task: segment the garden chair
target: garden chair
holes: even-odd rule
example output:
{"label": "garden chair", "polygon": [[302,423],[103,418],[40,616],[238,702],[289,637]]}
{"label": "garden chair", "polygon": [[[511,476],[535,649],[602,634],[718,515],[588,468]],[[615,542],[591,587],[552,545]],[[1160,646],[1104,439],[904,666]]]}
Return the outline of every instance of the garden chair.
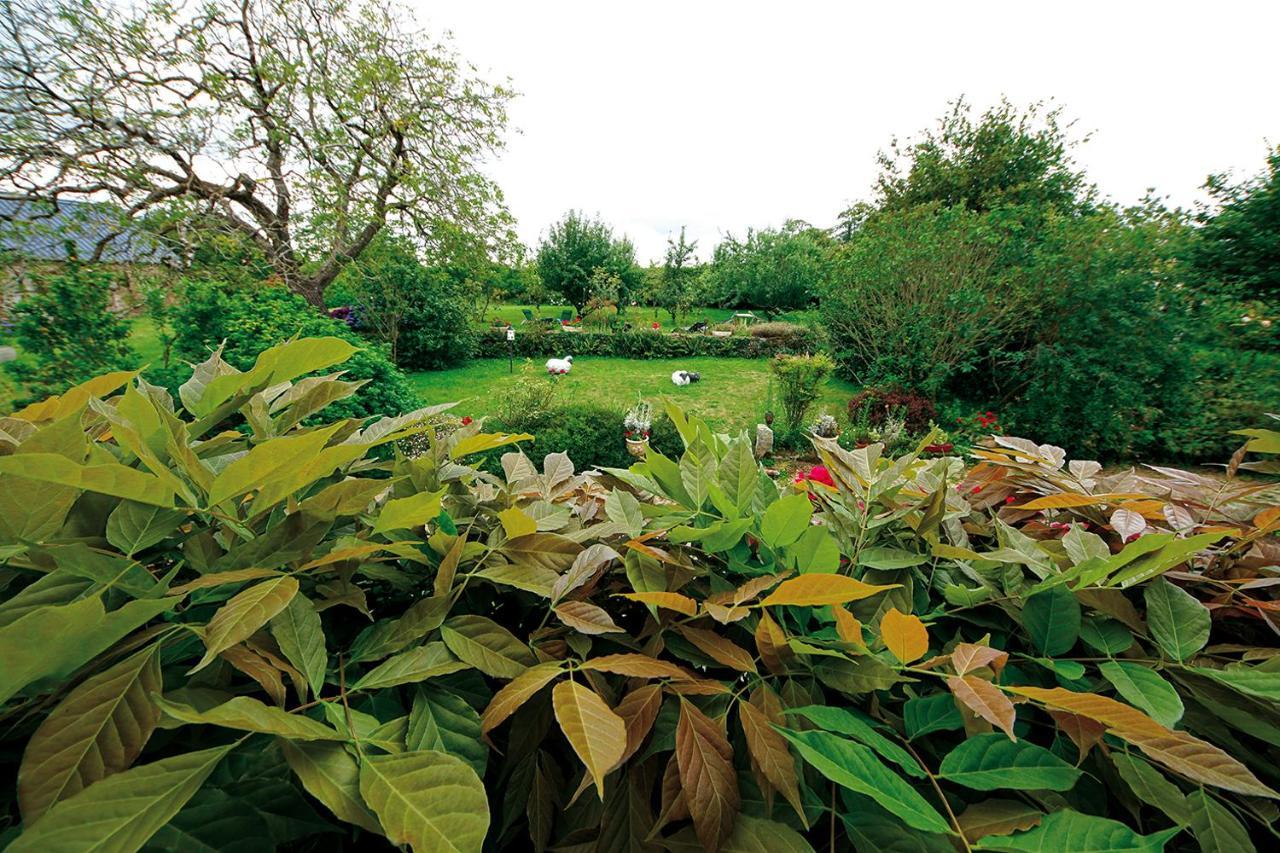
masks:
{"label": "garden chair", "polygon": [[560,322],[563,323],[568,321],[572,321],[574,317],[574,311],[571,309],[566,309],[562,311],[560,318]]}
{"label": "garden chair", "polygon": [[530,323],[535,322],[535,317],[533,313],[530,309],[524,308],[522,312],[525,318],[525,323]]}

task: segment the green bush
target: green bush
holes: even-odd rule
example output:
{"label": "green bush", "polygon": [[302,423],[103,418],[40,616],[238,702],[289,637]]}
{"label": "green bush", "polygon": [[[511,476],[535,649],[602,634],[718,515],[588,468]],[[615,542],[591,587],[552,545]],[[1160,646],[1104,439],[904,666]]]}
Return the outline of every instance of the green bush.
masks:
{"label": "green bush", "polygon": [[127,319],[111,310],[109,300],[115,276],[105,271],[74,261],[57,273],[36,276],[36,292],[22,299],[14,309],[14,339],[22,354],[19,359],[4,366],[7,371],[25,390],[26,398],[15,402],[20,405],[45,398],[102,373],[134,368],[135,356],[127,342],[131,327]]}
{"label": "green bush", "polygon": [[1244,442],[1239,436],[1230,434],[1235,429],[1265,427],[1273,423],[1266,414],[1280,409],[1280,353],[1238,349],[1201,347],[1194,351],[1191,362],[1196,384],[1183,408],[1167,412],[1168,421],[1161,430],[1161,445],[1169,448],[1172,458],[1199,461],[1227,457]]}
{"label": "green bush", "polygon": [[[537,358],[590,355],[650,359],[697,357],[723,357],[762,358],[782,354],[810,352],[818,348],[819,337],[813,330],[801,327],[802,332],[786,338],[761,338],[744,335],[728,337],[694,334],[671,334],[646,330],[613,333],[544,331],[526,326],[517,329],[514,350],[515,356]],[[485,332],[475,353],[479,357],[506,357],[507,347],[504,332]]]}
{"label": "green bush", "polygon": [[834,368],[832,360],[823,354],[798,356],[782,355],[775,357],[769,366],[777,383],[778,394],[783,410],[784,425],[789,431],[794,432],[805,428],[807,414],[820,395],[822,384]]}
{"label": "green bush", "polygon": [[[249,368],[262,350],[296,336],[331,336],[341,338],[360,348],[343,366],[345,380],[367,382],[354,396],[330,405],[323,414],[330,419],[400,414],[418,407],[419,402],[403,372],[392,363],[382,346],[368,341],[349,329],[346,324],[321,314],[303,298],[280,287],[268,286],[229,288],[217,282],[186,281],[173,321],[177,337],[175,352],[179,358],[194,362],[202,361],[220,344],[224,344],[223,359],[240,370]],[[189,366],[147,371],[150,380],[173,390],[191,375]]]}
{"label": "green bush", "polygon": [[[521,443],[521,450],[539,464],[548,453],[567,453],[578,469],[614,467],[627,467],[635,461],[628,453],[623,435],[623,411],[606,406],[578,405],[561,405],[542,411],[537,418],[522,418],[513,423],[495,415],[486,421],[486,429],[494,431],[532,433],[536,439]],[[678,431],[669,417],[664,414],[653,418],[649,445],[665,455],[680,455],[682,444]],[[492,472],[501,471],[500,458],[507,448],[482,454],[481,467]]]}

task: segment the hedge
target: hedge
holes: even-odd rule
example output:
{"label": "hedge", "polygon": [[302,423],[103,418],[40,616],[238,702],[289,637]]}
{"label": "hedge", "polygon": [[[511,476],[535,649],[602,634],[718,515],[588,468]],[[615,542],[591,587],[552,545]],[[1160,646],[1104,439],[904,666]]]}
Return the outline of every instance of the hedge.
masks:
{"label": "hedge", "polygon": [[[571,333],[554,331],[542,332],[517,331],[513,353],[519,357],[553,357],[593,355],[648,359],[707,357],[765,358],[780,354],[794,354],[813,351],[819,348],[819,338],[813,331],[805,329],[804,333],[782,340],[736,335],[727,338],[706,335],[647,332],[594,333],[590,332]],[[490,331],[483,334],[477,353],[478,358],[506,355],[508,345],[503,331]]]}

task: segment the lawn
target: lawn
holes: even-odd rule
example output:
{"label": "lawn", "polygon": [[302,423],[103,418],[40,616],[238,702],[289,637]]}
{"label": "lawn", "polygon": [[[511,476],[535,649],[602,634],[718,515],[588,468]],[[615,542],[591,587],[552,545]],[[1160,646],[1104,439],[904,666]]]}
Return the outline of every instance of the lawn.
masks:
{"label": "lawn", "polygon": [[[561,402],[579,401],[611,406],[622,412],[640,396],[658,406],[664,397],[676,402],[687,411],[704,417],[712,427],[727,431],[748,427],[759,420],[765,409],[770,386],[769,361],[762,359],[693,358],[646,360],[585,356],[575,359],[573,372],[556,380],[563,384]],[[458,413],[475,416],[491,414],[507,388],[521,380],[521,363],[518,359],[511,374],[506,359],[478,360],[457,369],[409,374],[415,388],[427,403],[459,401]],[[828,379],[817,408],[834,412],[843,409],[858,387],[842,380]],[[702,373],[702,381],[683,387],[673,385],[669,376],[678,369]],[[542,362],[533,364],[540,377]]]}

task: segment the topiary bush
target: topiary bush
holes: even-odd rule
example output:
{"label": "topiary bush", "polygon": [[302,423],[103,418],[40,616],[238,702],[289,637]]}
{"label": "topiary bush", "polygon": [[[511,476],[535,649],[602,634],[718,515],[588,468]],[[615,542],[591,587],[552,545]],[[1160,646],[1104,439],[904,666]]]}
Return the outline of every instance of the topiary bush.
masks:
{"label": "topiary bush", "polygon": [[[198,363],[221,344],[223,360],[240,369],[248,369],[263,350],[297,336],[335,336],[359,348],[343,365],[345,380],[366,382],[354,396],[334,403],[324,412],[327,417],[359,417],[402,414],[421,405],[403,372],[390,360],[384,348],[361,337],[341,322],[322,314],[301,297],[281,287],[265,285],[230,288],[216,281],[185,281],[173,320],[176,334],[175,353],[180,359]],[[190,376],[190,366],[183,365],[148,371],[148,378],[173,390]]]}

